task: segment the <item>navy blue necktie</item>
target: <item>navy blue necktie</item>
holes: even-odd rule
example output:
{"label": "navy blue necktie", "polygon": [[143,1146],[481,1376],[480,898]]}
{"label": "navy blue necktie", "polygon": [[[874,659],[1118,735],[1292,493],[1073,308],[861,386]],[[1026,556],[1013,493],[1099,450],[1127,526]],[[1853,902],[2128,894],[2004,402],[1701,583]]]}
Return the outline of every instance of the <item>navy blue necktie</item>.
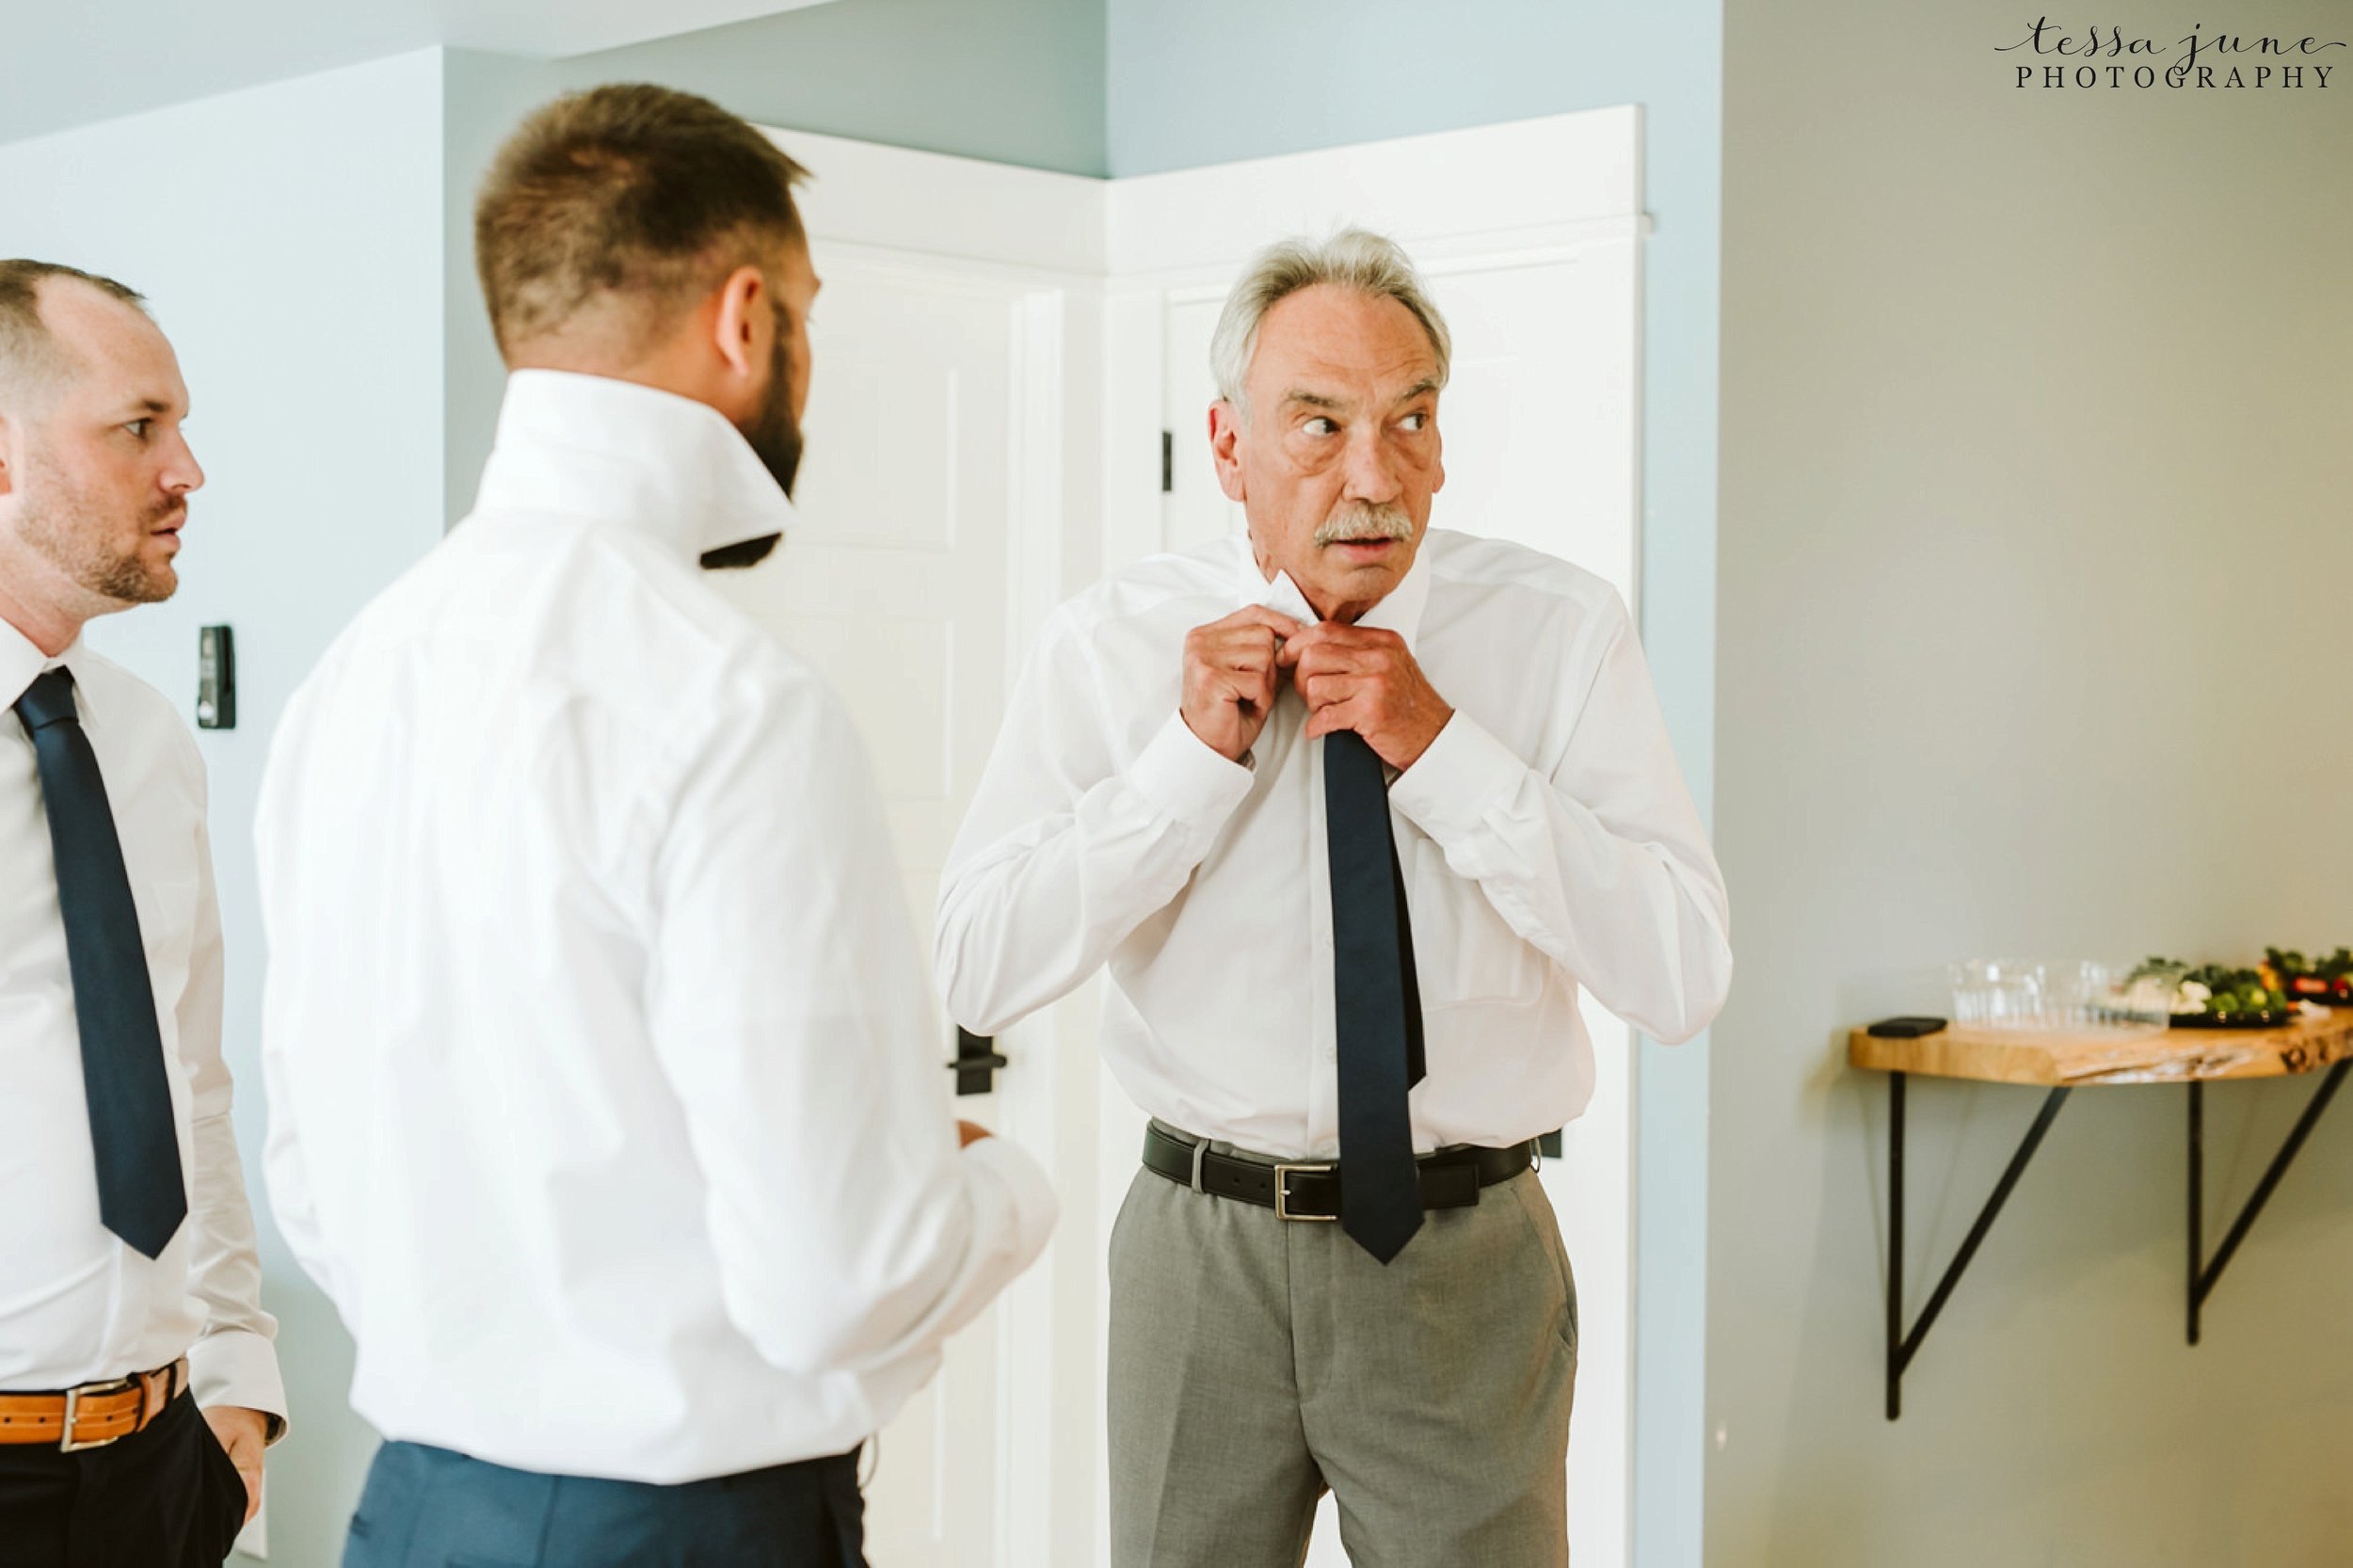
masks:
{"label": "navy blue necktie", "polygon": [[1385,1265],[1399,1254],[1421,1225],[1423,1214],[1408,1111],[1408,1091],[1425,1076],[1421,1016],[1403,884],[1391,833],[1385,776],[1380,759],[1359,734],[1343,730],[1325,737],[1324,769],[1335,967],[1337,1094],[1341,1164],[1341,1229]]}
{"label": "navy blue necktie", "polygon": [[33,739],[55,857],[97,1174],[101,1222],[132,1248],[152,1258],[161,1255],[187,1210],[166,1061],[136,907],[97,759],[77,715],[72,675],[60,667],[39,676],[13,707]]}

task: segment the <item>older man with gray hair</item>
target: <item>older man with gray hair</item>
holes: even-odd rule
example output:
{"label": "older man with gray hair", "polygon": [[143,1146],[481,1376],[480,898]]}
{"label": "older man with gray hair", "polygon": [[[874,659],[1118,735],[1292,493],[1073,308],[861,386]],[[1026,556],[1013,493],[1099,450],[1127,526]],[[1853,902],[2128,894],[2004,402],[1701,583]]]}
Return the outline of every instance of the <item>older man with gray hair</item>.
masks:
{"label": "older man with gray hair", "polygon": [[1565,1563],[1565,1456],[1577,1351],[1575,1288],[1557,1224],[1531,1170],[1532,1141],[1582,1111],[1594,1078],[1579,988],[1659,1039],[1687,1038],[1719,1010],[1732,971],[1723,885],[1673,755],[1628,613],[1594,575],[1517,545],[1427,528],[1444,475],[1437,415],[1451,357],[1447,326],[1403,252],[1381,236],[1354,230],[1263,252],[1232,293],[1215,336],[1211,446],[1223,489],[1246,508],[1248,536],[1130,566],[1055,613],[1030,662],[942,884],[935,961],[952,1013],[972,1031],[993,1033],[1110,967],[1101,1048],[1153,1125],[1112,1240],[1110,1395],[1112,1560],[1123,1568],[1291,1568],[1302,1560],[1320,1492],[1336,1493],[1344,1544],[1359,1566]]}

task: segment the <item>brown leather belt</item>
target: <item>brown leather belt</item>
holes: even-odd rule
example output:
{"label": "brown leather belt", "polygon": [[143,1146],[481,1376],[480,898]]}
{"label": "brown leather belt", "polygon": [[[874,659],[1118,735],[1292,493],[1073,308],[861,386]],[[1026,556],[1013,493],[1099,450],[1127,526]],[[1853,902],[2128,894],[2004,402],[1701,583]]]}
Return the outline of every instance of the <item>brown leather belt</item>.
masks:
{"label": "brown leather belt", "polygon": [[0,1394],[0,1444],[51,1444],[67,1453],[102,1447],[138,1432],[152,1423],[188,1385],[188,1363],[184,1356],[167,1367],[56,1393],[31,1394]]}

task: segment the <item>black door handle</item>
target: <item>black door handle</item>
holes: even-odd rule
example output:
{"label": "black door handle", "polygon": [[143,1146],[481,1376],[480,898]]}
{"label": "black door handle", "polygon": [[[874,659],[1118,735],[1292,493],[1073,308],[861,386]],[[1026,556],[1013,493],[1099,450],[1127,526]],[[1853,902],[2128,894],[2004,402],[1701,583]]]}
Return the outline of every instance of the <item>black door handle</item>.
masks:
{"label": "black door handle", "polygon": [[959,1096],[984,1095],[993,1092],[995,1071],[1009,1066],[1009,1059],[996,1050],[994,1037],[977,1035],[960,1027],[957,1031],[957,1056],[946,1064],[956,1076],[955,1094]]}

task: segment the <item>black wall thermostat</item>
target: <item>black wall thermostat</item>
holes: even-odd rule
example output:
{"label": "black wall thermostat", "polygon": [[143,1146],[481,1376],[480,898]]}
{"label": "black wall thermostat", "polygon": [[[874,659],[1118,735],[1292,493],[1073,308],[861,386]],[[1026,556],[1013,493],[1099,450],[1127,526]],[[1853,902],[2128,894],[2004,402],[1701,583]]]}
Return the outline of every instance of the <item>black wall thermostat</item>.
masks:
{"label": "black wall thermostat", "polygon": [[197,726],[210,729],[234,728],[236,720],[233,641],[231,628],[225,624],[200,628],[200,686],[197,706]]}

